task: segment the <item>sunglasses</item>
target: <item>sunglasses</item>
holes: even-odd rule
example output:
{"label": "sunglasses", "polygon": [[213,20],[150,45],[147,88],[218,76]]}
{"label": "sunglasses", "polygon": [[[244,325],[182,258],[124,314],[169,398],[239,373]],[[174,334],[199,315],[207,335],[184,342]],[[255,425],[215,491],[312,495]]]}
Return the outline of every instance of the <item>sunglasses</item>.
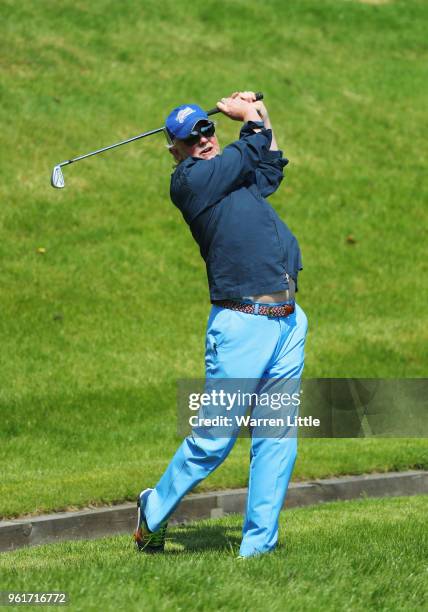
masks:
{"label": "sunglasses", "polygon": [[205,124],[201,126],[196,130],[190,132],[189,136],[181,140],[188,146],[192,146],[198,143],[202,136],[208,138],[212,137],[215,133],[215,124],[210,121]]}

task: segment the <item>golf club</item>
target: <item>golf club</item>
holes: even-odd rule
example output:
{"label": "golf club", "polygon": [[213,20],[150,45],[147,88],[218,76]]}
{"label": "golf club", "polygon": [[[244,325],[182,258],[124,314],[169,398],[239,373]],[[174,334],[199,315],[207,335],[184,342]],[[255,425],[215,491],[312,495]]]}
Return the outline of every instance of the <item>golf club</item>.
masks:
{"label": "golf club", "polygon": [[[52,187],[60,189],[65,188],[65,183],[62,168],[63,167],[70,164],[106,151],[129,143],[157,133],[164,132],[168,142],[171,143],[168,133],[165,127],[161,127],[138,135],[125,140],[83,155],[62,162],[56,165],[55,166],[52,172],[51,179],[51,183]],[[206,112],[208,116],[221,112],[216,107]],[[256,100],[260,100],[263,99],[263,94],[259,92],[256,95]]]}

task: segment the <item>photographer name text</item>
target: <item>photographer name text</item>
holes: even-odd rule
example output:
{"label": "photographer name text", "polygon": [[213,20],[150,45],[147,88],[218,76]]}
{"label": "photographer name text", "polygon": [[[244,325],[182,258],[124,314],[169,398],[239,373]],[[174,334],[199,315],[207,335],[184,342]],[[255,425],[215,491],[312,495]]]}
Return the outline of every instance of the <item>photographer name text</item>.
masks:
{"label": "photographer name text", "polygon": [[231,427],[235,426],[244,427],[320,427],[320,419],[309,416],[288,416],[285,418],[280,417],[274,418],[255,418],[248,415],[236,415],[232,417],[223,416],[223,415],[212,418],[204,418],[194,415],[189,418],[189,424],[193,427]]}

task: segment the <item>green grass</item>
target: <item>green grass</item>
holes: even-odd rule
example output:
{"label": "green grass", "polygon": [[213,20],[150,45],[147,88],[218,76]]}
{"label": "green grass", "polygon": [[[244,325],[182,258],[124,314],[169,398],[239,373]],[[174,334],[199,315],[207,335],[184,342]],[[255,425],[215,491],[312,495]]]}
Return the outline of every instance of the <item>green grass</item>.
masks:
{"label": "green grass", "polygon": [[[133,498],[144,481],[157,479],[178,442],[175,432],[175,380],[203,375],[204,330],[209,308],[204,266],[188,230],[169,200],[170,159],[160,135],[65,169],[66,190],[52,190],[48,178],[54,163],[162,125],[168,110],[184,100],[211,107],[218,98],[238,88],[263,90],[280,145],[290,160],[285,181],[271,202],[300,239],[305,268],[301,275],[299,301],[310,318],[305,376],[422,377],[427,373],[426,252],[426,117],[428,72],[426,31],[427,5],[423,0],[402,0],[374,6],[353,0],[302,0],[298,2],[244,0],[179,2],[84,0],[21,2],[2,0],[0,11],[2,161],[0,165],[0,255],[2,263],[0,282],[0,415],[1,516]],[[305,477],[427,465],[427,445],[420,441],[303,441],[296,476]],[[204,487],[245,485],[247,446],[242,442],[227,464]],[[223,145],[237,137],[238,125],[220,116],[217,129]]]}
{"label": "green grass", "polygon": [[408,610],[413,612],[427,609],[426,559],[427,533],[423,517],[428,510],[427,497],[415,497],[334,503],[316,507],[286,511],[282,514],[279,548],[272,554],[241,561],[235,559],[239,546],[242,519],[236,516],[214,521],[206,521],[170,530],[165,555],[155,557],[134,554],[130,537],[116,537],[96,541],[66,543],[19,551],[2,555],[0,562],[2,590],[50,591],[59,590],[68,592],[73,610],[187,610],[220,610],[319,611]]}
{"label": "green grass", "polygon": [[[50,435],[45,435],[39,429],[34,432],[34,440],[27,436],[18,437],[19,442],[0,449],[3,464],[8,468],[0,483],[0,496],[3,517],[8,517],[83,507],[90,505],[108,504],[125,500],[134,501],[137,493],[146,486],[153,486],[157,482],[179,444],[171,431],[169,436],[161,431],[162,423],[153,423],[149,430],[162,437],[162,448],[154,440],[150,443],[141,440],[141,433],[130,426],[125,413],[119,422],[120,411],[110,423],[111,433],[107,431],[102,437],[99,430],[88,427],[84,432],[73,433],[73,424],[60,428],[53,417],[48,417]],[[428,451],[426,442],[422,440],[345,439],[341,440],[302,440],[293,479],[297,480],[345,474],[356,474],[428,467]],[[246,486],[248,478],[249,452],[249,440],[240,439],[223,465],[198,487],[193,492]]]}

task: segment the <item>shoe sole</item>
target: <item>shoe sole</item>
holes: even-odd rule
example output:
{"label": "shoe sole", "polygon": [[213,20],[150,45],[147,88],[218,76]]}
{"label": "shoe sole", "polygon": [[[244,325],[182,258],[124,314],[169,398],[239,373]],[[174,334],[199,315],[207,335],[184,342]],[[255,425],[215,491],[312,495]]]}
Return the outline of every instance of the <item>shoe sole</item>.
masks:
{"label": "shoe sole", "polygon": [[140,493],[137,497],[137,526],[134,535],[135,549],[139,552],[147,551],[147,545],[143,546],[140,546],[139,542],[141,542],[140,534],[140,530],[141,514],[142,513],[141,506],[141,499],[143,495],[149,491],[151,491],[154,489],[148,488],[140,492]]}
{"label": "shoe sole", "polygon": [[137,497],[137,527],[134,533],[134,539],[136,551],[140,553],[143,552],[149,554],[154,554],[164,552],[164,548],[150,546],[150,543],[147,543],[141,546],[142,542],[140,535],[141,514],[142,514],[141,504],[141,500],[144,494],[145,494],[149,491],[153,491],[153,488],[147,488],[140,493]]}
{"label": "shoe sole", "polygon": [[149,491],[153,491],[153,489],[149,488],[148,488],[144,490],[137,496],[137,525],[135,533],[136,535],[138,531],[140,526],[141,516],[141,499],[143,495]]}

